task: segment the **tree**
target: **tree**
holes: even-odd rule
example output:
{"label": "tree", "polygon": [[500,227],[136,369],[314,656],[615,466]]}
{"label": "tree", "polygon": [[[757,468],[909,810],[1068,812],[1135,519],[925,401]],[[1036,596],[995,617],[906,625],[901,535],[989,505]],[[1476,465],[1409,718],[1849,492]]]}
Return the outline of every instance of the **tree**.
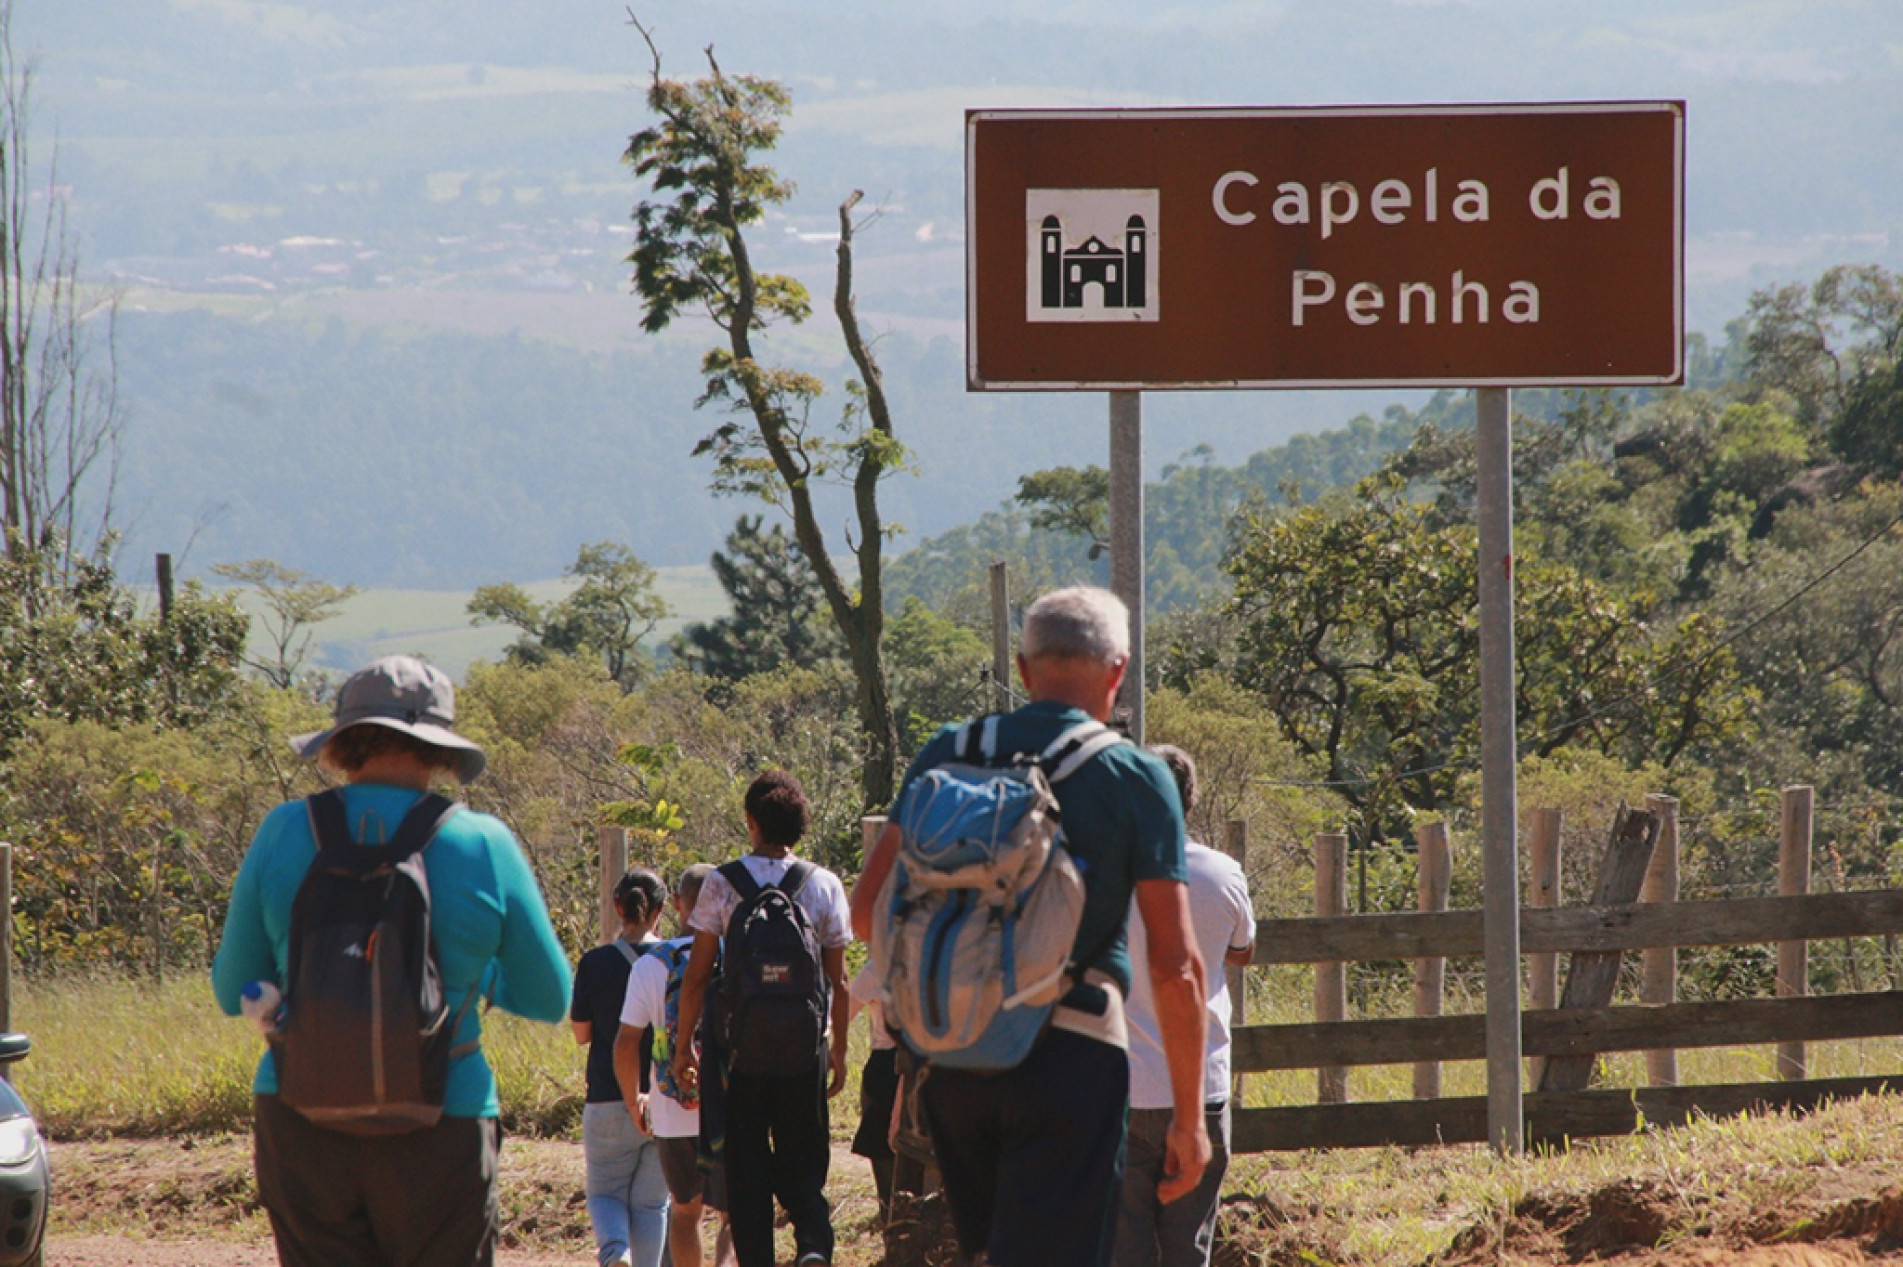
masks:
{"label": "tree", "polygon": [[[1796,400],[1801,420],[1820,430],[1843,412],[1857,383],[1871,372],[1891,366],[1903,352],[1903,277],[1873,265],[1828,268],[1809,288],[1796,284],[1754,291],[1745,316],[1746,372],[1755,386],[1786,391]],[[1844,456],[1854,461],[1859,455],[1847,451]]]}
{"label": "tree", "polygon": [[1032,527],[1079,536],[1089,543],[1087,558],[1094,561],[1109,551],[1109,475],[1106,469],[1094,465],[1082,468],[1060,467],[1037,471],[1021,477],[1013,500],[1030,510]]}
{"label": "tree", "polygon": [[164,727],[191,727],[226,714],[235,706],[239,683],[237,672],[248,626],[247,618],[228,599],[208,596],[193,582],[176,596],[169,618],[140,614],[134,596],[118,584],[107,563],[83,557],[74,561],[64,579],[40,551],[22,550],[0,560],[0,756],[5,756],[35,718],[118,726],[148,724]]}
{"label": "tree", "polygon": [[[1407,810],[1440,809],[1479,752],[1477,553],[1472,528],[1434,525],[1427,509],[1402,499],[1394,476],[1365,481],[1356,497],[1249,524],[1229,565],[1237,590],[1228,608],[1234,640],[1230,674],[1261,697],[1298,751],[1319,761],[1329,782],[1364,815],[1374,835],[1403,834]],[[1565,565],[1521,552],[1515,557],[1519,638],[1516,694],[1522,752],[1543,756],[1570,745],[1670,765],[1696,746],[1734,735],[1746,725],[1746,701],[1730,651],[1719,643],[1713,623],[1694,616],[1654,629],[1659,613],[1645,595],[1613,590]]]}
{"label": "tree", "polygon": [[253,559],[237,564],[213,565],[214,574],[256,590],[266,609],[262,621],[272,649],[269,658],[247,658],[245,662],[278,689],[289,689],[297,683],[299,671],[307,655],[312,637],[311,627],[337,616],[342,604],[361,591],[354,585],[337,586],[314,578],[269,559]]}
{"label": "tree", "polygon": [[109,540],[116,447],[121,428],[114,358],[115,300],[81,286],[77,250],[66,220],[66,202],[53,165],[36,172],[29,146],[33,66],[16,58],[11,37],[12,0],[0,0],[0,518],[8,558],[32,557],[64,576],[80,561],[99,554]]}
{"label": "tree", "polygon": [[727,598],[732,612],[713,621],[688,626],[674,642],[675,654],[697,670],[732,682],[786,664],[808,669],[837,653],[831,628],[820,620],[825,600],[812,569],[780,523],[765,531],[762,516],[741,516],[710,564]]}
{"label": "tree", "polygon": [[[811,567],[846,648],[856,683],[856,710],[867,747],[862,783],[866,807],[885,806],[895,790],[898,739],[881,650],[884,628],[883,551],[887,532],[877,500],[878,482],[903,462],[877,364],[858,326],[852,284],[855,192],[838,207],[839,239],[833,308],[858,378],[849,382],[838,440],[816,429],[810,416],[823,387],[816,376],[762,362],[754,341],[776,322],[799,323],[811,313],[807,290],[791,276],[757,271],[747,231],[792,195],[792,186],[755,156],[775,146],[791,100],[784,86],[770,80],[724,74],[710,51],[708,77],[688,82],[664,78],[652,36],[636,22],[654,59],[646,105],[657,121],[631,137],[625,158],[654,194],[635,207],[634,287],[644,306],[643,329],[658,334],[687,310],[702,310],[725,337],[702,358],[706,387],[696,406],[723,405],[731,414],[695,450],[714,457],[716,493],[757,497],[779,506],[792,522],[795,540]],[[853,518],[846,543],[856,568],[856,585],[841,574],[828,548],[815,499],[819,484],[835,480],[848,488]]]}
{"label": "tree", "polygon": [[556,656],[599,655],[609,676],[628,690],[647,673],[648,661],[640,643],[673,609],[655,590],[655,571],[620,543],[602,542],[581,547],[565,575],[580,581],[576,588],[562,599],[544,605],[519,586],[509,583],[480,587],[466,606],[472,624],[501,623],[514,626],[523,634],[505,653],[517,664],[540,664]]}

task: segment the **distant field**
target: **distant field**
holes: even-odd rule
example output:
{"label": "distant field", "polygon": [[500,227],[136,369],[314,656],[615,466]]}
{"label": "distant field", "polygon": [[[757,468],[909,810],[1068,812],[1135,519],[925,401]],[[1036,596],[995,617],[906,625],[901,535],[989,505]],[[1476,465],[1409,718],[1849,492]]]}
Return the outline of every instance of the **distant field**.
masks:
{"label": "distant field", "polygon": [[[494,625],[472,626],[466,613],[469,591],[391,590],[366,590],[353,598],[335,618],[315,628],[309,660],[312,666],[347,671],[375,657],[393,654],[418,654],[460,679],[475,660],[496,660],[517,635],[513,629]],[[659,591],[674,609],[674,616],[660,625],[649,645],[660,644],[685,625],[715,618],[727,612],[725,596],[707,565],[656,568]],[[561,579],[526,584],[525,588],[541,602],[559,598],[572,583]],[[254,622],[254,650],[262,634]],[[257,604],[246,601],[245,606],[256,614]]]}

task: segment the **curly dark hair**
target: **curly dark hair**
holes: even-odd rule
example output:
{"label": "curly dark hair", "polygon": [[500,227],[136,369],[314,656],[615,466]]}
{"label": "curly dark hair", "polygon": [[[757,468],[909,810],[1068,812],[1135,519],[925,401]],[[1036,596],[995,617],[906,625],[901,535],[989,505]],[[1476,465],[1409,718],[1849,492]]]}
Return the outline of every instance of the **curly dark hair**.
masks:
{"label": "curly dark hair", "polygon": [[790,848],[802,838],[810,823],[810,809],[801,784],[795,776],[783,770],[770,770],[758,776],[748,788],[743,806],[758,826],[764,843],[781,848]]}
{"label": "curly dark hair", "polygon": [[457,756],[448,749],[429,743],[387,726],[372,724],[354,724],[336,732],[325,742],[321,755],[324,762],[345,775],[352,775],[374,758],[393,752],[409,752],[438,771],[454,772],[459,764]]}

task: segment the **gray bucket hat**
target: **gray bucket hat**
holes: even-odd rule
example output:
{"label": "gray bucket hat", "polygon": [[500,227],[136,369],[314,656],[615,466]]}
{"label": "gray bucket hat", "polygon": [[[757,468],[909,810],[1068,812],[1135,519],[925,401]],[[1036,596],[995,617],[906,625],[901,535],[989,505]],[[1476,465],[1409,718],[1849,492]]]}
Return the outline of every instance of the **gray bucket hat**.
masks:
{"label": "gray bucket hat", "polygon": [[486,756],[476,744],[454,733],[454,685],[446,674],[428,663],[410,656],[390,656],[373,661],[347,678],[337,693],[333,725],[329,729],[292,738],[291,745],[302,758],[316,758],[331,737],[349,727],[368,724],[398,731],[451,753],[456,775],[463,784],[475,780],[486,766]]}

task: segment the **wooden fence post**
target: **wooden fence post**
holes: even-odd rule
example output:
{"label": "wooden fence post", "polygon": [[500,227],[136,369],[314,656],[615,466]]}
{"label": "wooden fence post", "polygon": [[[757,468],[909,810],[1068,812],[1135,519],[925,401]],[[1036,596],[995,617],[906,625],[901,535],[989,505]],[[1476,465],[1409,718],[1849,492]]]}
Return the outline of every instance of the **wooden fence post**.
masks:
{"label": "wooden fence post", "polygon": [[[1418,908],[1423,914],[1447,911],[1451,893],[1451,852],[1446,822],[1422,825],[1416,832]],[[1418,1017],[1437,1017],[1443,1014],[1445,970],[1445,957],[1432,956],[1416,959],[1414,969],[1414,1015]],[[1413,1067],[1413,1093],[1416,1098],[1438,1098],[1441,1093],[1441,1064],[1437,1061],[1419,1061]]]}
{"label": "wooden fence post", "polygon": [[[1658,830],[1658,816],[1646,810],[1632,810],[1621,804],[1591,899],[1594,906],[1628,905],[1637,898],[1655,847]],[[1560,1008],[1601,1008],[1612,1002],[1623,954],[1613,950],[1573,953]],[[1548,1058],[1538,1088],[1542,1091],[1582,1091],[1590,1084],[1598,1053],[1591,1050]]]}
{"label": "wooden fence post", "polygon": [[[1781,825],[1778,893],[1782,896],[1807,894],[1810,889],[1812,837],[1813,788],[1796,784],[1781,790]],[[1780,998],[1802,997],[1808,994],[1808,941],[1779,941],[1775,995]],[[1784,1080],[1806,1079],[1808,1066],[1806,1044],[1801,1041],[1787,1041],[1777,1045],[1777,1075]]]}
{"label": "wooden fence post", "polygon": [[160,619],[162,624],[169,623],[174,600],[173,558],[169,553],[158,553],[155,557],[155,574],[157,587]]}
{"label": "wooden fence post", "polygon": [[[1315,845],[1315,900],[1317,916],[1340,916],[1347,912],[1347,835],[1336,833],[1317,834]],[[1347,985],[1346,962],[1338,960],[1317,963],[1315,982],[1315,1009],[1317,1022],[1338,1022],[1346,1019]],[[1348,1097],[1348,1072],[1346,1066],[1324,1066],[1317,1069],[1317,1101],[1324,1104],[1345,1103]]]}
{"label": "wooden fence post", "polygon": [[887,815],[866,815],[861,817],[862,853],[861,866],[872,851],[887,822]]}
{"label": "wooden fence post", "polygon": [[[1537,909],[1557,909],[1562,902],[1561,849],[1563,813],[1560,809],[1542,808],[1533,811],[1529,843],[1528,906]],[[1528,954],[1529,986],[1529,1008],[1537,1010],[1550,1010],[1558,1006],[1558,953],[1546,951]],[[1538,1087],[1544,1074],[1545,1057],[1529,1058],[1528,1085]]]}
{"label": "wooden fence post", "polygon": [[619,911],[614,900],[614,889],[628,866],[628,834],[625,828],[618,826],[601,826],[598,830],[598,849],[599,855],[601,942],[606,944],[615,940],[620,934],[622,923]]}
{"label": "wooden fence post", "polygon": [[[1231,1032],[1248,1021],[1246,968],[1224,965],[1231,1009]],[[1242,868],[1246,881],[1248,873],[1247,821],[1242,819],[1230,819],[1225,824],[1223,849],[1225,853]],[[1242,1074],[1232,1074],[1232,1104],[1241,1105]],[[1205,971],[1215,971],[1216,965],[1205,965]]]}
{"label": "wooden fence post", "polygon": [[[1659,834],[1640,894],[1640,902],[1677,902],[1680,891],[1680,860],[1678,830],[1678,799],[1656,794],[1646,797],[1646,807],[1660,818]],[[1640,1001],[1646,1005],[1662,1005],[1676,1002],[1677,970],[1677,948],[1658,947],[1643,950]],[[1677,1087],[1679,1080],[1677,1050],[1649,1050],[1645,1055],[1648,1084],[1657,1087]]]}
{"label": "wooden fence post", "polygon": [[1011,667],[1008,575],[1006,562],[998,562],[991,565],[989,572],[992,640],[992,709],[999,713],[1011,711]]}

